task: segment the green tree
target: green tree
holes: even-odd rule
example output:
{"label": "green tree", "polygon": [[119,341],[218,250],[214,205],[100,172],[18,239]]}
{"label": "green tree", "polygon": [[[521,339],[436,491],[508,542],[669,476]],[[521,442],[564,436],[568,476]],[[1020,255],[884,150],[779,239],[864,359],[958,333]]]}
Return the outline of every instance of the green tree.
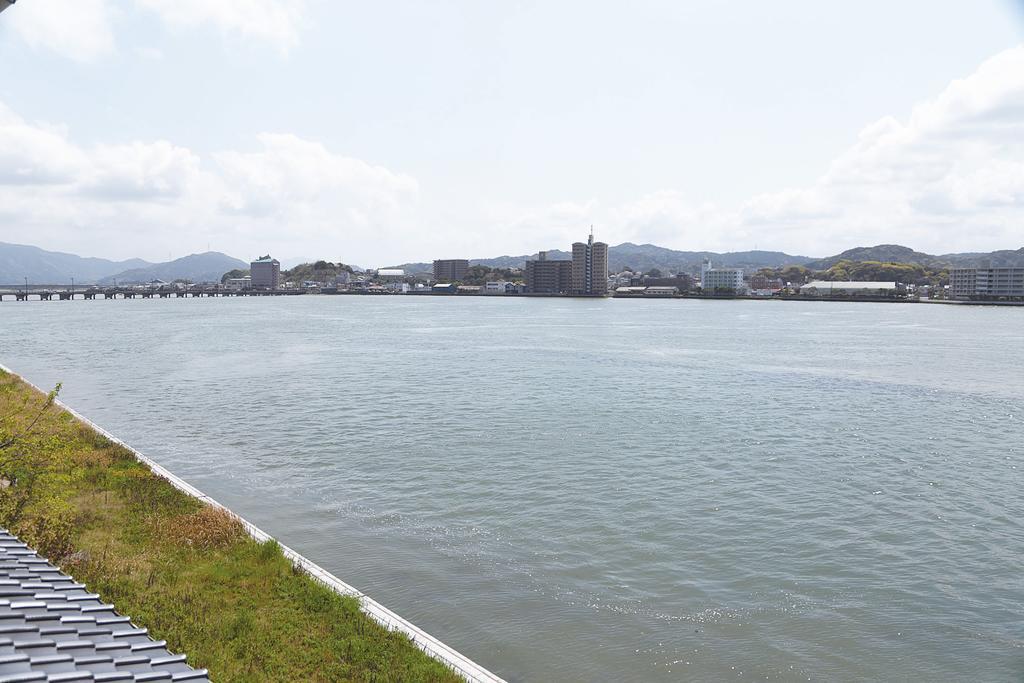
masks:
{"label": "green tree", "polygon": [[226,284],[229,279],[240,278],[246,277],[250,275],[250,271],[247,269],[234,269],[224,274],[221,279],[221,284]]}

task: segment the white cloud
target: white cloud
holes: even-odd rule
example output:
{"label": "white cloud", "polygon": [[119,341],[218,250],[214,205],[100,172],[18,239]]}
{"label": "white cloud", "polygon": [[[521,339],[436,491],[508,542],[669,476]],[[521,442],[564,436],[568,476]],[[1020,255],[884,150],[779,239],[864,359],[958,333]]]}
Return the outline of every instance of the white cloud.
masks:
{"label": "white cloud", "polygon": [[115,44],[111,21],[111,9],[107,0],[33,0],[19,3],[4,14],[4,19],[23,40],[34,48],[45,48],[79,61],[92,61],[113,52]]}
{"label": "white cloud", "polygon": [[157,13],[164,22],[171,26],[191,28],[209,24],[225,34],[236,34],[244,38],[255,39],[268,42],[281,51],[286,52],[297,44],[304,13],[304,3],[300,0],[136,0],[139,5]]}
{"label": "white cloud", "polygon": [[[80,62],[91,62],[114,53],[116,49],[115,19],[131,11],[129,6],[114,0],[25,0],[4,14],[4,18],[21,38],[34,49],[43,48]],[[211,26],[224,35],[267,43],[284,54],[297,44],[304,19],[305,0],[134,0],[134,5],[145,11],[155,13],[162,22],[171,27],[187,29]],[[147,59],[162,59],[162,53],[151,45],[135,48],[135,53]]]}
{"label": "white cloud", "polygon": [[972,76],[952,82],[937,98],[917,105],[905,123],[889,116],[864,128],[855,144],[837,159],[814,185],[755,197],[740,208],[740,225],[776,232],[776,243],[814,253],[830,253],[845,245],[900,241],[923,250],[945,252],[966,249],[1017,247],[1024,243],[1024,45],[999,54],[983,63]]}
{"label": "white cloud", "polygon": [[0,102],[0,183],[17,185],[26,184],[56,184],[69,182],[75,177],[84,161],[83,155],[66,140],[66,129],[28,123]]}
{"label": "white cloud", "polygon": [[78,181],[83,193],[106,199],[145,200],[173,199],[181,197],[202,180],[199,157],[187,149],[175,146],[165,140],[151,143],[136,142],[124,145],[104,145],[96,147],[90,154],[90,168]]}
{"label": "white cloud", "polygon": [[291,251],[295,244],[310,243],[321,249],[366,255],[376,243],[400,244],[416,227],[419,186],[414,178],[331,152],[321,144],[286,134],[261,134],[257,151],[226,151],[205,159],[188,149],[163,140],[87,147],[74,144],[66,129],[27,122],[0,104],[0,225],[6,226],[0,240],[37,243],[85,252],[96,252],[96,245],[109,241],[110,253],[161,256],[169,249],[174,253],[204,249],[207,243],[235,253],[275,250]]}
{"label": "white cloud", "polygon": [[832,162],[814,183],[755,195],[734,208],[701,203],[680,190],[662,190],[616,205],[606,205],[596,198],[522,210],[507,206],[489,213],[490,222],[501,226],[492,243],[513,242],[515,233],[531,237],[527,244],[562,248],[585,235],[592,223],[599,238],[611,242],[650,242],[679,249],[727,251],[757,248],[784,250],[794,254],[829,255],[854,246],[898,242],[932,253],[1021,247],[1024,243],[1024,49],[1023,45],[992,57],[967,78],[956,80],[934,99],[921,103],[903,120],[890,115],[864,127],[851,147]]}
{"label": "white cloud", "polygon": [[65,127],[26,121],[0,105],[0,225],[17,226],[18,234],[0,235],[4,241],[38,241],[44,246],[94,252],[96,239],[110,238],[118,247],[113,256],[158,256],[212,246],[244,256],[261,252],[321,254],[371,266],[450,253],[474,256],[529,253],[542,248],[565,248],[594,225],[597,236],[609,242],[651,242],[682,249],[738,250],[756,247],[812,255],[828,255],[853,246],[897,242],[933,253],[1018,247],[1024,244],[1024,45],[997,55],[902,118],[889,116],[867,126],[812,184],[757,195],[736,206],[715,206],[696,200],[680,189],[656,192],[612,206],[597,197],[533,207],[459,197],[445,204],[413,177],[334,152],[320,143],[289,134],[261,134],[248,150],[228,150],[206,156],[164,140],[84,147],[71,140]]}

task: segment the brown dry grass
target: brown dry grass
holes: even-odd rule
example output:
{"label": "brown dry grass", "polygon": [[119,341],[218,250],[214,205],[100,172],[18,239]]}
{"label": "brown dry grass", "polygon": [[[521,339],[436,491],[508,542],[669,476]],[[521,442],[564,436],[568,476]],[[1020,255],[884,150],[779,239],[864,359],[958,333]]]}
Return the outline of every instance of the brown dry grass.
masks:
{"label": "brown dry grass", "polygon": [[227,547],[244,538],[244,529],[241,523],[227,511],[209,506],[205,506],[196,512],[173,517],[162,522],[160,530],[161,536],[169,541],[194,548],[207,550]]}

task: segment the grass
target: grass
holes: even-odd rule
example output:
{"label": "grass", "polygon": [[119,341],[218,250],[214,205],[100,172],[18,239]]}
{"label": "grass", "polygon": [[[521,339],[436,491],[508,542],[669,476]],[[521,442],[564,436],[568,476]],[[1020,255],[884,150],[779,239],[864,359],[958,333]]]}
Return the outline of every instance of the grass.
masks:
{"label": "grass", "polygon": [[[356,598],[336,594],[293,566],[274,541],[260,544],[248,537],[237,520],[182,493],[133,458],[132,453],[101,436],[58,407],[46,407],[32,431],[0,451],[0,523],[87,586],[177,652],[186,652],[190,665],[208,669],[215,681],[460,681],[459,676],[415,647],[404,635],[384,629],[362,613]],[[0,443],[23,431],[46,403],[46,397],[14,376],[0,371]]]}

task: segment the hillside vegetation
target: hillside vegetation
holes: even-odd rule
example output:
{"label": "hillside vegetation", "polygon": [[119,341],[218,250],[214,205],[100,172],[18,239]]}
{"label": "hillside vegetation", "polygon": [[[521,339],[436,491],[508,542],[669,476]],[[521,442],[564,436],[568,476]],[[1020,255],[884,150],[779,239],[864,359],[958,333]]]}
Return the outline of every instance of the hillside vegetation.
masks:
{"label": "hillside vegetation", "polygon": [[182,493],[134,459],[131,453],[86,427],[13,375],[0,372],[0,495],[0,523],[149,631],[154,638],[166,640],[171,651],[187,653],[190,665],[209,669],[212,681],[460,681],[454,673],[416,648],[404,635],[385,630],[362,613],[356,598],[340,596],[294,568],[274,542],[260,544],[250,539],[237,520]]}
{"label": "hillside vegetation", "polygon": [[336,276],[342,272],[354,273],[352,266],[341,263],[334,263],[321,260],[314,263],[305,263],[281,272],[281,282],[289,281],[298,284],[308,281],[320,283],[333,283]]}
{"label": "hillside vegetation", "polygon": [[878,281],[920,285],[940,285],[948,283],[949,274],[947,267],[933,267],[910,263],[894,263],[890,262],[841,260],[824,269],[814,269],[807,266],[791,266],[775,269],[766,268],[758,271],[762,274],[798,285],[813,280],[840,281]]}

